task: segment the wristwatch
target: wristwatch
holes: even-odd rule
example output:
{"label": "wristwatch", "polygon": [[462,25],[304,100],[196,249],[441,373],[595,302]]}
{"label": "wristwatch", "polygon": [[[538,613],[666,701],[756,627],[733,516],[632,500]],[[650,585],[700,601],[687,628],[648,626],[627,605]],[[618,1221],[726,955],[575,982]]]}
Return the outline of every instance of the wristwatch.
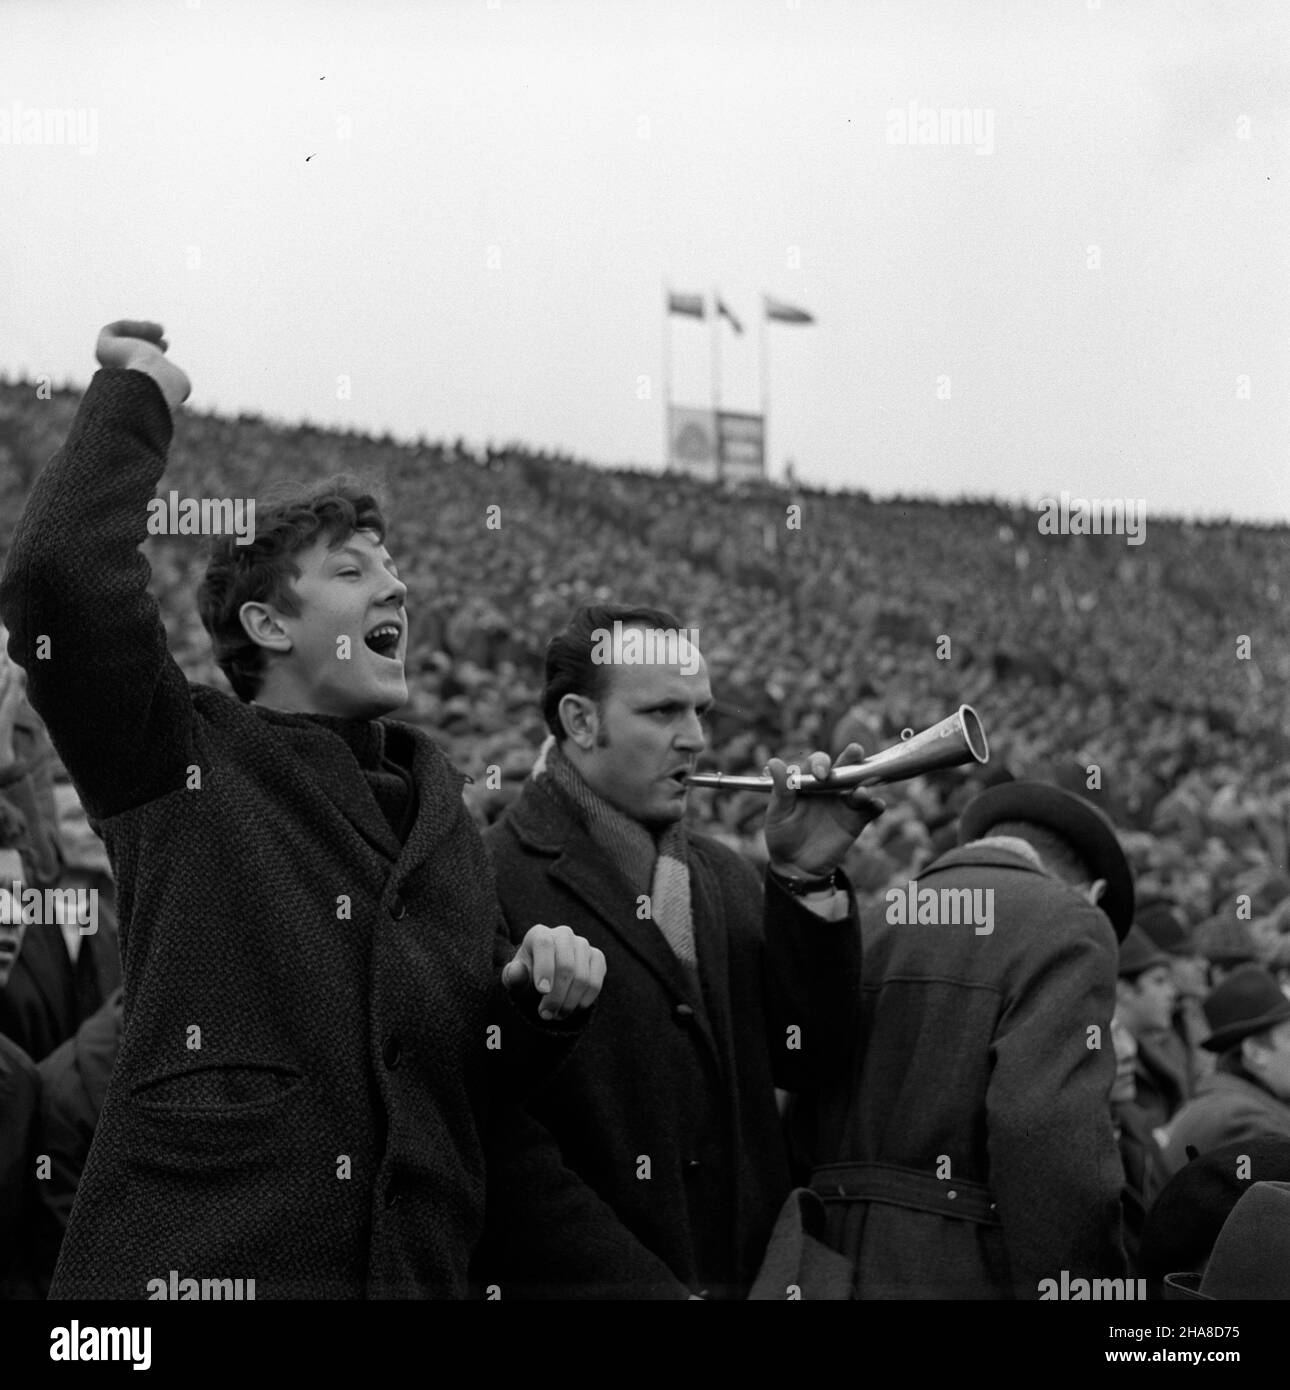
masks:
{"label": "wristwatch", "polygon": [[836,891],[840,886],[838,880],[839,869],[835,867],[826,877],[787,877],[771,866],[770,872],[783,887],[792,895],[800,897],[828,891]]}

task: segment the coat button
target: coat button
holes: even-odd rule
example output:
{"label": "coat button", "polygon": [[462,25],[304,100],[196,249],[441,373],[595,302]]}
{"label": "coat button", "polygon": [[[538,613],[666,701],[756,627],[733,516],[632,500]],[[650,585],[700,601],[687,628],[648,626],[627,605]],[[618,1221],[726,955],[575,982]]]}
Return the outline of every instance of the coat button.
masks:
{"label": "coat button", "polygon": [[694,1018],[695,1011],[692,1006],[686,1003],[677,1003],[674,1009],[674,1015],[677,1020],[681,1022],[688,1022]]}
{"label": "coat button", "polygon": [[406,904],[400,896],[396,895],[390,904],[389,910],[391,918],[395,921],[401,921],[406,916],[407,912]]}
{"label": "coat button", "polygon": [[397,1067],[401,1054],[401,1040],[398,1034],[392,1034],[386,1039],[383,1049],[383,1059],[387,1069],[393,1070]]}
{"label": "coat button", "polygon": [[700,1169],[702,1165],[700,1160],[696,1158],[690,1158],[685,1161],[684,1166],[687,1173],[693,1173]]}

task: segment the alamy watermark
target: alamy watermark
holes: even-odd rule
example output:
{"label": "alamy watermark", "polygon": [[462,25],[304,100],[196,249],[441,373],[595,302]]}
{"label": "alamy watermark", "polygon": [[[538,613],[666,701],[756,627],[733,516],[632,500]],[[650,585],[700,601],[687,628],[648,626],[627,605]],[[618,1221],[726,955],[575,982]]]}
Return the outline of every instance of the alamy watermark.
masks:
{"label": "alamy watermark", "polygon": [[1068,1270],[1062,1270],[1059,1279],[1050,1278],[1039,1280],[1037,1287],[1040,1301],[1062,1300],[1077,1301],[1146,1301],[1146,1280],[1121,1278],[1113,1279],[1097,1279],[1071,1278]]}
{"label": "alamy watermark", "polygon": [[1126,536],[1128,545],[1141,545],[1145,539],[1146,513],[1146,499],[1121,498],[1085,499],[1062,491],[1059,498],[1046,497],[1039,501],[1038,531],[1043,535],[1092,535],[1113,534]]}
{"label": "alamy watermark", "polygon": [[97,152],[99,112],[97,108],[45,108],[27,107],[18,99],[5,106],[0,106],[0,145],[74,146],[83,155],[92,155]]}
{"label": "alamy watermark", "polygon": [[890,108],[887,112],[886,144],[893,145],[928,146],[936,145],[969,146],[978,155],[991,155],[994,151],[994,132],[995,112],[993,108],[954,108],[921,106],[917,100],[912,100],[903,108]]}
{"label": "alamy watermark", "polygon": [[51,1329],[50,1359],[54,1361],[131,1361],[135,1370],[148,1370],[151,1365],[151,1327],[108,1327],[82,1326],[78,1320],[72,1320],[69,1326],[56,1326]]}
{"label": "alamy watermark", "polygon": [[255,1278],[217,1279],[180,1278],[178,1271],[171,1269],[168,1278],[158,1277],[147,1280],[148,1301],[255,1301]]}
{"label": "alamy watermark", "polygon": [[698,628],[681,629],[629,626],[625,628],[622,620],[615,620],[612,632],[604,628],[595,628],[592,633],[593,647],[590,660],[597,665],[678,665],[685,676],[697,673],[700,657],[697,646]]}
{"label": "alamy watermark", "polygon": [[892,925],[971,925],[977,935],[991,935],[994,929],[994,889],[919,888],[916,880],[909,880],[904,888],[897,887],[886,890],[886,921]]}
{"label": "alamy watermark", "polygon": [[171,490],[167,499],[153,497],[148,504],[147,530],[150,535],[235,535],[238,545],[249,545],[255,538],[255,499],[229,498],[180,498],[176,490]]}
{"label": "alamy watermark", "polygon": [[0,925],[77,925],[81,935],[94,935],[98,929],[99,906],[97,889],[24,887],[22,883],[15,881],[8,885],[0,884]]}

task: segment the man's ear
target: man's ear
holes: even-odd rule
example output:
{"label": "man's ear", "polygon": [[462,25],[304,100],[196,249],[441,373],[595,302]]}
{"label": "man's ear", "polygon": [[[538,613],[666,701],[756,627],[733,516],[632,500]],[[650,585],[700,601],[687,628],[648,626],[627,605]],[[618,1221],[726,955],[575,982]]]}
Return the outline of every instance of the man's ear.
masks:
{"label": "man's ear", "polygon": [[599,726],[598,710],[595,702],[586,696],[570,693],[561,698],[557,710],[561,724],[566,734],[581,751],[588,752],[594,747]]}
{"label": "man's ear", "polygon": [[259,646],[275,652],[286,653],[292,649],[292,642],[281,622],[275,609],[262,601],[248,601],[239,608],[239,619],[249,639]]}
{"label": "man's ear", "polygon": [[1132,987],[1122,978],[1117,978],[1116,983],[1116,992],[1117,1006],[1122,1008],[1127,1004],[1131,1002],[1133,995]]}

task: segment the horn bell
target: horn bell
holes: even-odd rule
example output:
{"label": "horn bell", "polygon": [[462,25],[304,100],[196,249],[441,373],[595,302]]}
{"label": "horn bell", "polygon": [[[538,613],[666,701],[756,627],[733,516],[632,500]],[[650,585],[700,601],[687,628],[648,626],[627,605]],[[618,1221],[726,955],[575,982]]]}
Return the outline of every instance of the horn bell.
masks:
{"label": "horn bell", "polygon": [[[834,770],[823,782],[810,775],[800,775],[795,791],[805,794],[844,794],[859,786],[878,785],[907,780],[930,771],[973,763],[985,765],[989,758],[988,742],[981,722],[973,707],[964,704],[953,714],[938,723],[864,759],[861,763]],[[769,793],[775,788],[770,776],[739,776],[716,773],[694,773],[687,778],[687,785],[727,791],[746,790]]]}

